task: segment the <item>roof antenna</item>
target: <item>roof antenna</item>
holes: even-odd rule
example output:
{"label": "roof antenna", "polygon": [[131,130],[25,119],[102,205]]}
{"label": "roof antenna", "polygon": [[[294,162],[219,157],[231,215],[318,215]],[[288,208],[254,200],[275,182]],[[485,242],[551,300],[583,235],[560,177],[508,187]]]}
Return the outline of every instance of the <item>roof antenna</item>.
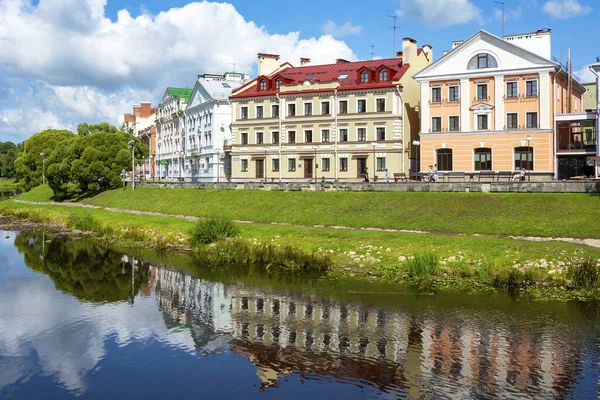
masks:
{"label": "roof antenna", "polygon": [[375,45],[374,44],[372,45],[368,45],[366,46],[371,47],[372,51],[371,49],[371,56],[373,61],[374,57],[374,49]]}
{"label": "roof antenna", "polygon": [[392,57],[396,57],[396,40],[397,22],[397,15],[387,15],[388,17],[393,18],[394,22],[393,29],[393,52]]}
{"label": "roof antenna", "polygon": [[501,4],[502,8],[502,36],[504,39],[504,29],[505,15],[505,11],[504,6],[505,8],[505,2],[499,1],[494,1],[494,3],[499,4]]}

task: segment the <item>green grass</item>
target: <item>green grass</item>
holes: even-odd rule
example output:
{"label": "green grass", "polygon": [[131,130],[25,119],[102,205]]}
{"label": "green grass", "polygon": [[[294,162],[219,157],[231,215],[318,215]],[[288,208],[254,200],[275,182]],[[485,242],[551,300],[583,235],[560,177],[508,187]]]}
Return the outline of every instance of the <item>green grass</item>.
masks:
{"label": "green grass", "polygon": [[4,178],[0,179],[0,189],[15,189],[21,187],[20,183],[13,179],[9,179]]}
{"label": "green grass", "polygon": [[34,188],[29,191],[22,194],[19,197],[20,200],[33,201],[42,202],[46,202],[53,201],[53,192],[51,188],[46,184],[40,185]]}
{"label": "green grass", "polygon": [[[454,193],[304,192],[280,192],[274,191],[171,189],[138,188],[134,191],[127,188],[105,192],[82,202],[94,205],[206,217],[223,217],[228,219],[267,222],[278,222],[308,225],[340,225],[347,226],[403,229],[472,234],[529,235],[536,236],[600,238],[600,225],[593,222],[600,220],[600,196],[593,194],[561,194],[527,193],[494,194],[486,193]],[[48,194],[43,194],[32,192],[31,197],[46,201]]]}
{"label": "green grass", "polygon": [[198,221],[190,233],[190,243],[192,246],[196,246],[208,244],[227,238],[232,238],[238,235],[239,230],[235,224],[230,220],[222,218],[206,218]]}
{"label": "green grass", "polygon": [[413,257],[408,260],[407,264],[409,277],[413,278],[430,277],[436,275],[439,271],[439,259],[437,255],[430,252],[425,253],[415,253]]}

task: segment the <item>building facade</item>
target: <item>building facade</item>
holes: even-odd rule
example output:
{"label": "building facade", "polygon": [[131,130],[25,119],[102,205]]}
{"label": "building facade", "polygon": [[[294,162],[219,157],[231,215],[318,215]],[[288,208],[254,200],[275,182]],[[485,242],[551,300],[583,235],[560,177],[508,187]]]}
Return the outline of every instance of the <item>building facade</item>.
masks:
{"label": "building facade", "polygon": [[125,114],[124,119],[123,130],[139,138],[149,149],[149,156],[144,162],[144,164],[136,168],[136,174],[144,177],[148,179],[154,178],[156,169],[154,159],[156,155],[156,132],[155,123],[157,116],[157,108],[153,108],[150,103],[142,103],[138,106],[134,106],[131,114]]}
{"label": "building facade", "polygon": [[431,63],[433,56],[431,46],[427,45],[418,48],[415,39],[405,38],[397,58],[354,62],[339,59],[335,64],[311,66],[309,59],[301,59],[301,67],[293,67],[290,63],[280,64],[278,55],[258,54],[258,77],[233,92],[231,98],[233,118],[231,146],[226,147],[231,165],[230,180],[235,181],[268,181],[362,180],[367,171],[371,179],[383,179],[386,169],[391,173],[409,172],[411,157],[409,144],[418,134],[418,117],[419,87],[411,76]]}
{"label": "building facade", "polygon": [[231,136],[232,108],[228,99],[233,90],[240,87],[249,80],[249,75],[241,73],[230,72],[223,75],[206,74],[199,76],[185,111],[185,116],[187,124],[187,134],[184,138],[184,157],[185,161],[184,174],[186,180],[197,182],[217,182],[225,180],[224,165],[225,154],[223,149],[225,140],[230,140]]}
{"label": "building facade", "polygon": [[559,63],[551,61],[551,33],[549,29],[530,33],[498,37],[481,30],[464,42],[453,42],[453,49],[427,68],[416,74],[415,79],[421,84],[421,127],[419,143],[422,170],[436,163],[440,171],[463,171],[476,173],[482,171],[529,171],[534,178],[558,177],[558,157],[556,151],[563,138],[555,134],[555,118],[557,114],[582,113],[582,95],[585,90],[577,81],[570,79]]}
{"label": "building facade", "polygon": [[168,87],[159,105],[156,121],[156,155],[155,159],[157,179],[178,179],[184,177],[183,173],[184,155],[185,124],[184,111],[189,101],[192,89],[186,88],[176,88]]}
{"label": "building facade", "polygon": [[587,90],[583,97],[583,110],[594,110],[597,105],[597,86],[596,81],[592,82],[583,83],[583,85]]}

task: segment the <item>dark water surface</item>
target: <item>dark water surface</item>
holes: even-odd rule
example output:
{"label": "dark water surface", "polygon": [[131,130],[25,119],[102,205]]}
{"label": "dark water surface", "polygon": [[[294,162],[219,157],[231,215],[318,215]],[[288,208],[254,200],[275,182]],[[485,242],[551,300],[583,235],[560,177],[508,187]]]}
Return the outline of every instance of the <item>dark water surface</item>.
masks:
{"label": "dark water surface", "polygon": [[534,302],[505,295],[470,295],[451,293],[419,293],[403,287],[345,283],[293,283],[258,277],[234,278],[202,274],[201,266],[192,265],[187,273],[112,250],[97,242],[2,232],[0,239],[0,399],[59,399],[77,397],[84,399],[308,398],[317,399],[386,398],[430,398],[434,399],[495,398],[511,399],[597,398],[600,375],[598,303],[556,302]]}

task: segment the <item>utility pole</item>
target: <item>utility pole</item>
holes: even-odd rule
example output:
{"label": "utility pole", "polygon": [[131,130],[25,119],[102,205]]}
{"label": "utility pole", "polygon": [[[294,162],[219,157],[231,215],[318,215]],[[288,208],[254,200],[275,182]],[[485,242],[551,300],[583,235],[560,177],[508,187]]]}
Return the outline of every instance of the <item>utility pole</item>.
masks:
{"label": "utility pole", "polygon": [[373,61],[374,57],[374,49],[375,45],[374,44],[372,45],[368,45],[366,46],[371,47],[371,57],[373,58],[371,58]]}
{"label": "utility pole", "polygon": [[393,18],[394,22],[393,29],[393,51],[392,58],[395,57],[396,57],[396,41],[397,21],[397,15],[387,15],[387,17],[392,18]]}
{"label": "utility pole", "polygon": [[504,37],[504,31],[505,13],[505,2],[498,1],[494,1],[494,3],[499,4],[501,4],[502,8],[502,37]]}
{"label": "utility pole", "polygon": [[235,71],[236,63],[234,62],[235,63],[230,63],[233,67],[233,71],[235,74]]}

